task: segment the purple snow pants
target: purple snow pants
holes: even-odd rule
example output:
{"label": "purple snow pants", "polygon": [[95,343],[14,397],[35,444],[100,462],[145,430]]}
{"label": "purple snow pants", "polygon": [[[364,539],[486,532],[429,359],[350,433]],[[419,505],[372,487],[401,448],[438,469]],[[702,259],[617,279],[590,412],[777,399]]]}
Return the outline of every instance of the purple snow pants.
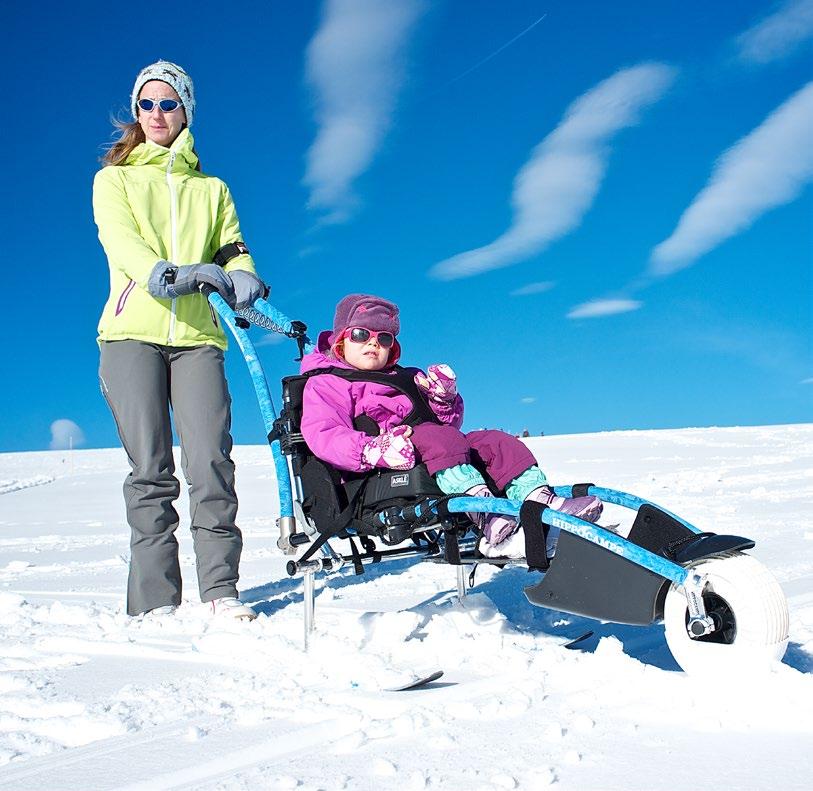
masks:
{"label": "purple snow pants", "polygon": [[414,427],[411,439],[422,461],[432,475],[441,470],[461,464],[470,463],[483,467],[502,491],[511,481],[536,463],[536,459],[527,447],[514,436],[498,430],[480,430],[464,434],[453,426],[423,423]]}

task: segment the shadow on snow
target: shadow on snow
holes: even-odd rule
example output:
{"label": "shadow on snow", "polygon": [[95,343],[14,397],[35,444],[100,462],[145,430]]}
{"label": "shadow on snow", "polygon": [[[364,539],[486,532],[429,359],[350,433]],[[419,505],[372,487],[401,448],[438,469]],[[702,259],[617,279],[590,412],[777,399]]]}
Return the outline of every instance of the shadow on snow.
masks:
{"label": "shadow on snow", "polygon": [[[524,596],[523,589],[539,581],[541,574],[517,567],[505,568],[489,580],[473,587],[471,591],[485,593],[513,628],[536,635],[548,635],[564,640],[573,640],[588,631],[593,631],[592,637],[579,643],[580,650],[592,653],[602,637],[614,637],[621,643],[625,654],[645,664],[654,666],[666,671],[681,671],[666,644],[663,625],[659,622],[648,626],[635,626],[602,622],[587,618],[531,605]],[[254,587],[244,592],[242,599],[258,603],[252,605],[257,612],[271,616],[292,604],[303,605],[303,589],[301,577],[293,577]],[[417,557],[407,557],[366,565],[364,576],[355,575],[351,566],[326,580],[317,578],[316,601],[328,586],[334,593],[345,588],[372,582],[387,575],[397,575],[424,561]],[[813,673],[813,656],[796,643],[790,643],[782,662],[802,673]],[[450,587],[408,608],[411,612],[420,612],[430,605],[441,606],[449,602],[449,593],[456,588],[453,568],[449,567]],[[434,613],[422,613],[426,618],[406,639],[420,639],[423,635],[423,628]]]}

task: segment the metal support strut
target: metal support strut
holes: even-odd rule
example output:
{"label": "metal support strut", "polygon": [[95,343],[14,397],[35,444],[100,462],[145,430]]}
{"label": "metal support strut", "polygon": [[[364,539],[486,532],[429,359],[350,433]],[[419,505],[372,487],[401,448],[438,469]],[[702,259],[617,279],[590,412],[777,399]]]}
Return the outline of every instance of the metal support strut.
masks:
{"label": "metal support strut", "polygon": [[456,566],[457,580],[457,592],[458,600],[461,604],[467,595],[467,581],[464,564],[459,564]]}
{"label": "metal support strut", "polygon": [[303,577],[304,589],[303,587],[304,609],[304,649],[307,653],[309,646],[309,640],[314,628],[315,593],[314,574],[314,570],[306,570]]}
{"label": "metal support strut", "polygon": [[707,576],[691,571],[684,583],[684,588],[687,601],[689,616],[687,626],[687,630],[691,638],[697,638],[710,634],[715,628],[714,621],[706,612],[702,596],[707,580]]}

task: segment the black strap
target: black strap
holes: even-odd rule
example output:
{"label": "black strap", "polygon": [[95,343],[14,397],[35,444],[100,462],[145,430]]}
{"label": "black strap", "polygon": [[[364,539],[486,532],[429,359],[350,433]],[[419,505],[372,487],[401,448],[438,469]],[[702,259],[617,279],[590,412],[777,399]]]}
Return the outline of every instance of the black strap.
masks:
{"label": "black strap", "polygon": [[224,267],[228,264],[228,262],[239,255],[250,254],[247,246],[240,240],[224,245],[216,251],[213,257],[213,262],[219,266]]}
{"label": "black strap", "polygon": [[443,531],[445,535],[444,550],[444,560],[451,565],[461,565],[461,560],[457,528],[451,528]]}
{"label": "black strap", "polygon": [[546,551],[547,535],[550,527],[542,521],[542,514],[549,506],[532,500],[526,500],[520,508],[520,524],[525,534],[525,549],[526,559],[529,570],[547,571],[549,565]]}
{"label": "black strap", "polygon": [[354,491],[346,507],[325,527],[320,527],[320,535],[299,560],[300,563],[310,559],[329,539],[335,537],[354,522],[358,505],[363,496],[366,480]]}
{"label": "black strap", "polygon": [[379,563],[382,559],[382,554],[377,549],[374,542],[371,538],[364,536],[356,536],[360,542],[364,551],[364,555],[360,553],[353,536],[349,536],[349,540],[351,549],[351,557],[354,568],[354,574],[359,575],[364,574],[364,570],[362,558],[370,558],[372,563]]}
{"label": "black strap", "polygon": [[450,512],[448,508],[448,503],[453,499],[461,497],[468,497],[464,492],[459,494],[452,494],[437,498],[434,505],[434,508],[441,520],[445,520],[452,519],[456,516],[461,516],[460,512]]}
{"label": "black strap", "polygon": [[572,498],[588,496],[588,491],[590,487],[595,485],[592,483],[581,483],[575,484],[571,487]]}
{"label": "black strap", "polygon": [[272,430],[267,435],[267,440],[269,445],[276,440],[280,440],[286,433],[286,428],[285,421],[281,415],[275,419],[272,425]]}
{"label": "black strap", "polygon": [[365,551],[366,555],[371,557],[373,563],[379,563],[382,559],[382,553],[377,550],[375,543],[369,536],[360,536],[360,541]]}
{"label": "black strap", "polygon": [[361,576],[364,572],[363,566],[358,548],[353,537],[349,537],[349,541],[351,549],[352,560],[354,567],[354,573]]}

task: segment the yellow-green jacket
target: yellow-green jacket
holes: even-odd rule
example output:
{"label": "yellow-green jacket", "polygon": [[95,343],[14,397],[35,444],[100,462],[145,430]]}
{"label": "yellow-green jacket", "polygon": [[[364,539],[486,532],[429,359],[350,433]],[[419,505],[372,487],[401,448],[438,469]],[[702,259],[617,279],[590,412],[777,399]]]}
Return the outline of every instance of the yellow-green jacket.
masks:
{"label": "yellow-green jacket", "polygon": [[[169,149],[150,142],[137,145],[122,166],[106,166],[96,174],[93,189],[94,217],[110,267],[110,294],[98,325],[99,341],[131,339],[166,345],[186,347],[207,344],[226,349],[226,337],[205,297],[199,293],[171,300],[154,298],[147,290],[148,277],[159,259],[180,265],[212,262],[214,254],[222,246],[242,239],[234,204],[227,186],[219,179],[196,171],[197,157],[193,151],[193,137],[185,128]],[[255,273],[254,261],[247,253],[232,259],[225,267],[226,272],[240,269]]]}

